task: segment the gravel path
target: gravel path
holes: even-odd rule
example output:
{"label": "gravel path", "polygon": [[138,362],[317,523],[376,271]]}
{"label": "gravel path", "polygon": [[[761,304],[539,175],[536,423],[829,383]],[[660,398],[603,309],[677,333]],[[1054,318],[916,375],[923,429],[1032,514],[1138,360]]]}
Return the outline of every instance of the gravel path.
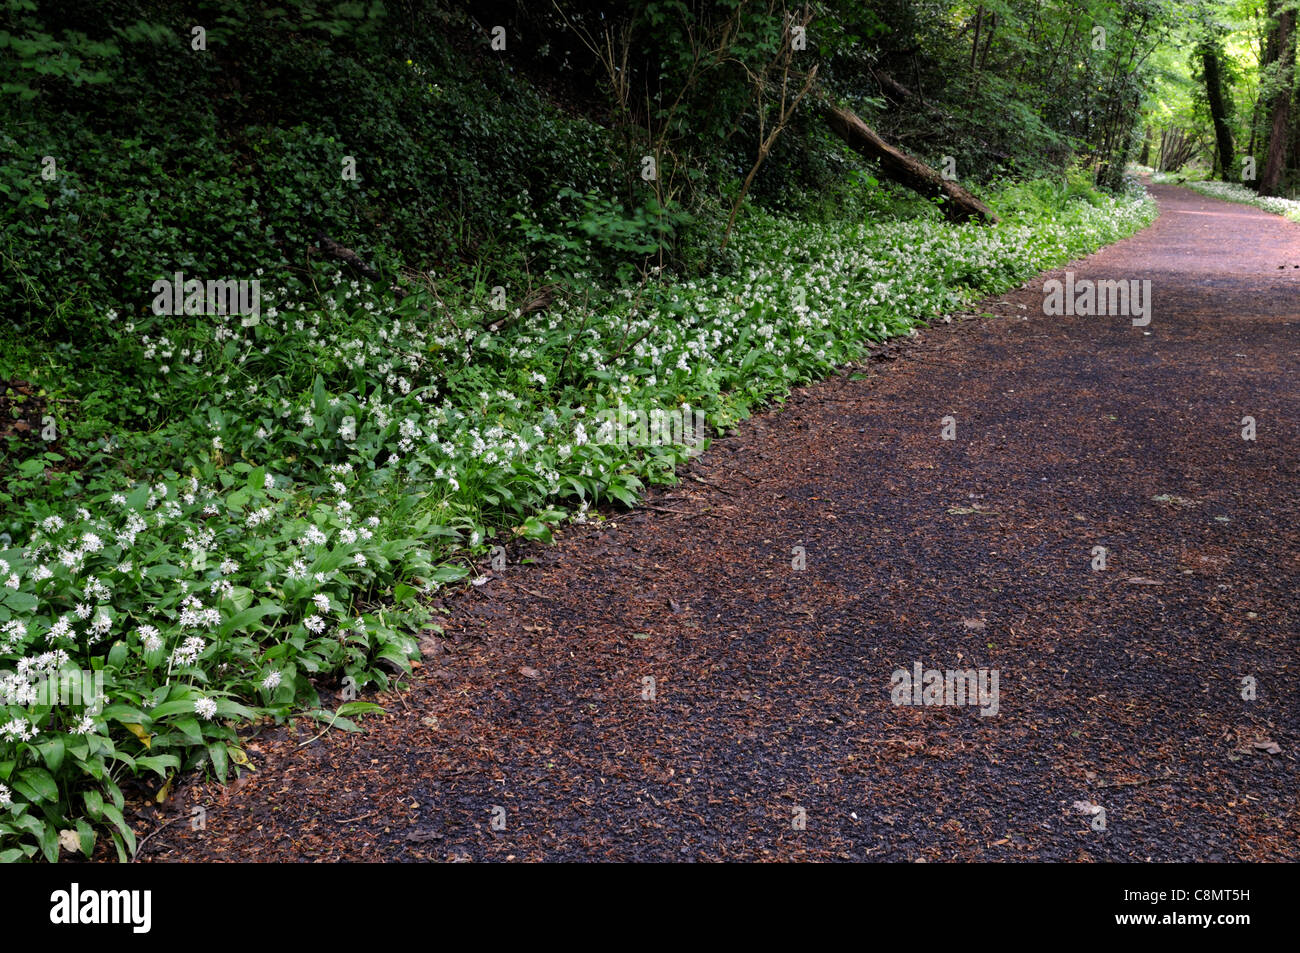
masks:
{"label": "gravel path", "polygon": [[[412,686],[361,734],[334,733],[299,749],[320,728],[277,729],[249,741],[257,771],[225,789],[191,782],[162,814],[138,816],[141,836],[197,803],[206,809],[206,829],[175,822],[148,840],[141,859],[158,860],[1205,860],[1300,860],[1297,808],[1300,698],[1300,228],[1261,211],[1155,185],[1163,215],[1143,233],[1068,267],[1077,279],[1151,279],[1152,322],[1136,328],[1128,317],[1044,317],[1041,279],[815,386],[715,443],[678,486],[653,494],[647,507],[571,531],[453,600]],[[893,704],[893,672],[987,670],[984,704]],[[1242,439],[1245,416],[1255,418],[1255,440]],[[955,420],[955,440],[942,439],[944,416]]]}

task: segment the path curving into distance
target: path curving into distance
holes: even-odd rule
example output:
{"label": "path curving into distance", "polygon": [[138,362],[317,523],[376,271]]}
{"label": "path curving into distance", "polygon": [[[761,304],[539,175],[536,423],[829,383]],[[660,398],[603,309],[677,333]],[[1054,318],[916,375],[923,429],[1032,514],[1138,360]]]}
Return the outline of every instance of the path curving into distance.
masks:
{"label": "path curving into distance", "polygon": [[[248,743],[256,771],[227,788],[191,782],[160,815],[137,816],[145,860],[1097,860],[1300,860],[1300,704],[1300,227],[1261,211],[1155,185],[1162,214],[1153,227],[882,353],[839,377],[798,391],[783,409],[751,419],[697,460],[683,481],[602,526],[575,527],[474,591],[455,596],[409,693],[379,699],[389,711],[362,734],[333,733],[299,748],[319,727],[273,731]],[[1152,313],[1144,328],[1124,316],[1044,316],[1044,279],[1151,281]],[[893,704],[891,678],[915,669],[986,670],[986,701],[997,673],[996,714],[971,705]],[[160,822],[203,805],[207,826]],[[1255,418],[1255,440],[1243,440],[1243,417]],[[943,417],[953,417],[955,440],[942,440]]]}

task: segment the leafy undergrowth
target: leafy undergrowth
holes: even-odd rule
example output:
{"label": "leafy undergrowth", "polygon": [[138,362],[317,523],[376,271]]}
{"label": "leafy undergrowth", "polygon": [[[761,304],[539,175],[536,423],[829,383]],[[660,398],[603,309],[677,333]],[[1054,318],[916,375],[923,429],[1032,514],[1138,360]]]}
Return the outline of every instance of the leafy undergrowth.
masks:
{"label": "leafy undergrowth", "polygon": [[553,275],[565,290],[550,307],[518,314],[416,290],[396,304],[390,292],[336,279],[325,293],[290,284],[264,293],[259,316],[110,315],[108,342],[92,356],[42,349],[26,373],[46,389],[71,365],[98,369],[71,407],[103,429],[99,436],[33,450],[30,441],[0,467],[0,660],[0,778],[0,860],[59,857],[61,847],[89,854],[105,830],[125,858],[135,846],[122,814],[126,779],[154,774],[164,787],[180,772],[209,768],[219,779],[247,765],[237,731],[254,720],[306,713],[342,726],[363,703],[325,713],[318,688],[384,686],[416,656],[415,633],[430,620],[420,597],[470,576],[488,548],[516,535],[545,540],[561,520],[583,521],[596,503],[633,504],[646,482],[667,482],[697,446],[655,440],[656,428],[618,429],[620,408],[660,419],[701,411],[713,433],[865,352],[868,347],[1130,234],[1153,219],[1155,206],[1139,194],[1113,199],[1040,181],[1003,189],[991,199],[1003,222],[991,229],[926,220],[865,225],[808,224],[755,212],[735,237],[735,272],[692,281],[656,281],[625,289],[599,287],[580,274]]}
{"label": "leafy undergrowth", "polygon": [[1210,197],[1247,205],[1251,205],[1271,213],[1283,216],[1295,222],[1300,222],[1300,201],[1278,197],[1263,196],[1238,183],[1229,183],[1213,180],[1200,180],[1186,179],[1179,174],[1154,172],[1151,181],[1161,184],[1178,184]]}

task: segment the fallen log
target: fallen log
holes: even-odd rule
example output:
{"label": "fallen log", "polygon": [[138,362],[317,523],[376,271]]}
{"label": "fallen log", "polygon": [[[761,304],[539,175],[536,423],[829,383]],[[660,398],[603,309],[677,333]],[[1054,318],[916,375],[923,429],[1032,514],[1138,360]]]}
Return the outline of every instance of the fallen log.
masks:
{"label": "fallen log", "polygon": [[831,129],[859,154],[878,163],[882,174],[887,178],[927,197],[944,197],[943,212],[950,221],[962,222],[974,219],[984,224],[991,224],[997,221],[996,215],[976,197],[926,164],[887,143],[851,110],[824,100],[821,105],[823,115]]}
{"label": "fallen log", "polygon": [[[317,230],[316,235],[317,246],[315,250],[327,257],[346,263],[356,273],[372,281],[378,281],[382,279],[381,273],[361,257],[358,253],[334,240],[322,230]],[[400,301],[407,295],[407,291],[396,284],[390,284],[389,288]]]}
{"label": "fallen log", "polygon": [[371,266],[354,251],[342,245],[328,236],[323,230],[317,230],[316,239],[321,252],[331,258],[344,262],[353,268],[359,274],[373,281],[381,278],[380,272]]}

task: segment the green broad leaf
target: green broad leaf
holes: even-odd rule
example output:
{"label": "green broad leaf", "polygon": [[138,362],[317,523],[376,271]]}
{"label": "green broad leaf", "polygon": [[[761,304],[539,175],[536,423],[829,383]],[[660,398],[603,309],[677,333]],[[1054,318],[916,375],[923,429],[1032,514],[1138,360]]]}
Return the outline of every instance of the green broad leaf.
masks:
{"label": "green broad leaf", "polygon": [[352,557],[344,549],[340,548],[325,553],[313,562],[311,569],[312,574],[319,573],[329,573],[336,570]]}
{"label": "green broad leaf", "polygon": [[367,714],[383,714],[387,711],[381,706],[373,703],[358,701],[354,701],[343,704],[337,710],[338,715],[346,717]]}
{"label": "green broad leaf", "polygon": [[150,715],[154,722],[179,714],[192,714],[194,710],[194,697],[187,697],[164,702],[151,709]]}
{"label": "green broad leaf", "polygon": [[117,829],[125,840],[129,854],[135,854],[135,836],[129,825],[125,821],[120,809],[114,806],[105,804],[103,811],[104,815]]}
{"label": "green broad leaf", "polygon": [[93,854],[94,847],[97,837],[96,833],[89,823],[83,818],[76,819],[76,827],[80,841],[81,852],[85,857],[90,858]]}
{"label": "green broad leaf", "polygon": [[208,746],[208,754],[213,770],[219,781],[225,783],[227,777],[229,765],[226,744],[222,742],[215,742]]}
{"label": "green broad leaf", "polygon": [[333,712],[320,709],[314,709],[307,713],[314,719],[331,728],[337,728],[351,732],[360,732],[361,730],[356,724],[345,717]]}
{"label": "green broad leaf", "polygon": [[228,718],[237,718],[249,721],[253,720],[258,716],[255,711],[228,698],[216,698],[217,716]]}
{"label": "green broad leaf", "polygon": [[191,743],[201,746],[204,742],[202,730],[197,720],[194,716],[187,716],[173,720],[171,726],[182,732]]}
{"label": "green broad leaf", "polygon": [[386,659],[398,666],[404,671],[409,672],[411,671],[408,655],[399,648],[392,646],[386,646],[377,653],[378,658]]}
{"label": "green broad leaf", "polygon": [[89,789],[83,792],[83,799],[88,813],[92,819],[99,820],[103,815],[104,803],[102,795],[98,790],[93,789]]}
{"label": "green broad leaf", "polygon": [[317,415],[325,415],[328,410],[328,397],[325,388],[324,380],[322,376],[317,374],[314,379],[312,391],[314,409]]}
{"label": "green broad leaf", "polygon": [[165,778],[169,771],[179,770],[181,766],[179,756],[168,754],[140,757],[136,759],[136,765],[151,770]]}
{"label": "green broad leaf", "polygon": [[449,583],[458,581],[465,578],[468,574],[468,570],[462,566],[454,565],[444,565],[438,567],[431,575],[432,579],[440,583]]}
{"label": "green broad leaf", "polygon": [[46,823],[42,827],[39,839],[41,851],[49,863],[58,863],[60,851],[59,832],[57,825]]}
{"label": "green broad leaf", "polygon": [[157,708],[148,714],[138,709],[122,704],[114,704],[105,708],[102,714],[104,718],[122,723],[149,724],[152,719],[158,715]]}
{"label": "green broad leaf", "polygon": [[29,813],[21,816],[11,818],[11,822],[15,828],[26,832],[38,838],[41,836],[43,825],[38,818]]}
{"label": "green broad leaf", "polygon": [[64,735],[56,734],[37,747],[50,772],[57,773],[63,761],[66,752]]}
{"label": "green broad leaf", "polygon": [[239,586],[234,586],[226,598],[234,608],[236,612],[241,612],[247,609],[251,604],[253,596],[253,591],[247,587]]}
{"label": "green broad leaf", "polygon": [[38,604],[38,598],[33,594],[6,588],[0,594],[0,603],[7,606],[19,615],[30,614],[34,612]]}
{"label": "green broad leaf", "polygon": [[57,802],[59,798],[58,786],[50,772],[43,768],[30,768],[20,772],[14,782],[15,788],[25,788],[25,793],[34,800],[45,800]]}
{"label": "green broad leaf", "polygon": [[218,630],[218,636],[224,638],[233,632],[240,631],[256,623],[265,617],[282,614],[283,609],[271,602],[262,602],[257,605],[238,612],[225,621]]}
{"label": "green broad leaf", "polygon": [[114,642],[109,652],[107,660],[107,667],[115,669],[121,669],[128,656],[128,647],[125,642],[119,640]]}
{"label": "green broad leaf", "polygon": [[549,526],[534,516],[529,516],[517,530],[523,537],[549,543],[552,539],[552,532]]}

